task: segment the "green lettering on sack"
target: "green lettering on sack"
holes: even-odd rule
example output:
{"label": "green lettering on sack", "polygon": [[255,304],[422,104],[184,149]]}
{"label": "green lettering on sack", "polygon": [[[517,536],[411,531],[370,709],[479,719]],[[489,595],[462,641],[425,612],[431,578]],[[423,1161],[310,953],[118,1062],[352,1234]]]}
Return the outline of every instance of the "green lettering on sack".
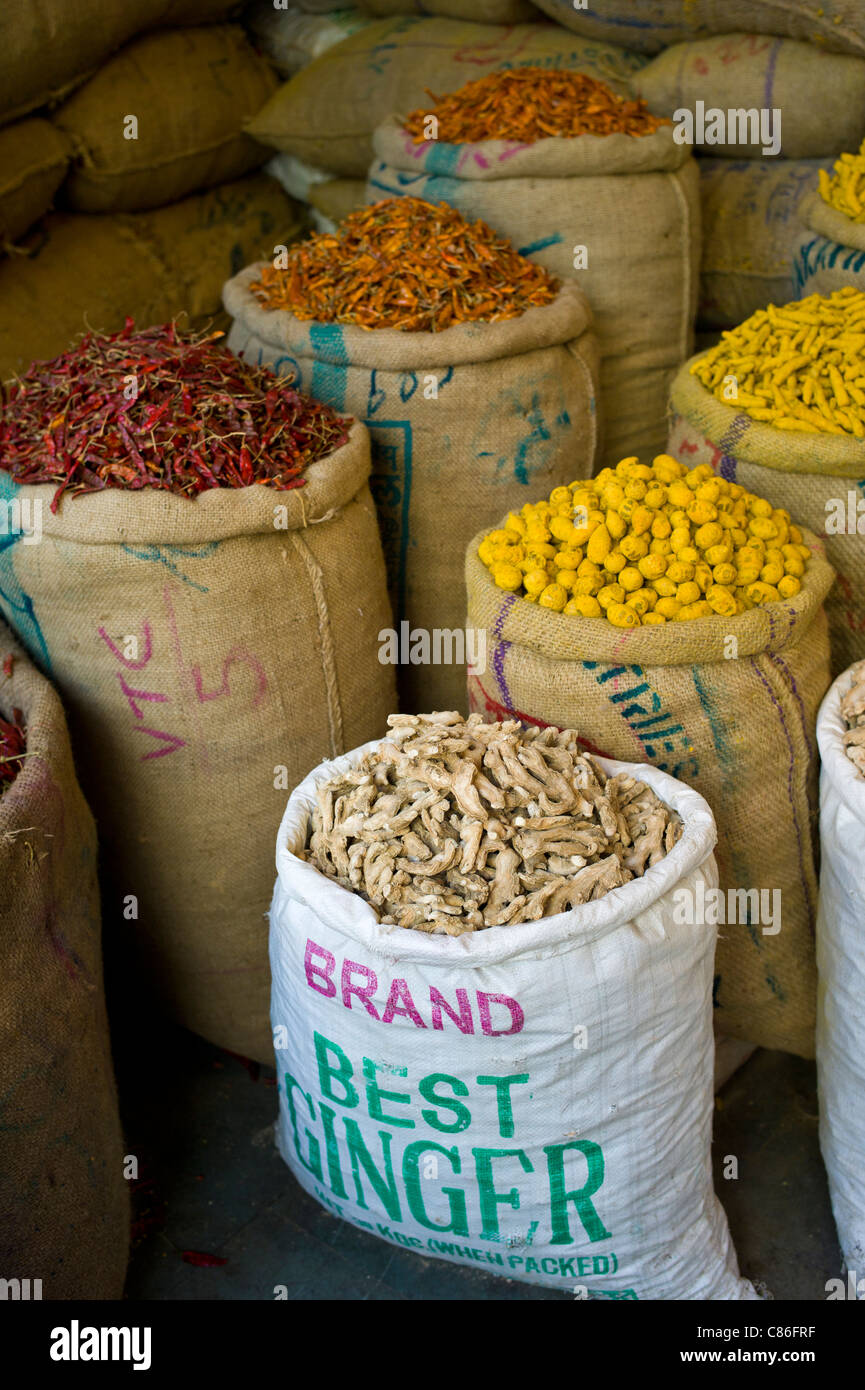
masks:
{"label": "green lettering on sack", "polygon": [[440,1096],[436,1088],[440,1085],[449,1085],[457,1096],[469,1096],[469,1087],[458,1078],[444,1073],[433,1073],[422,1078],[418,1084],[419,1093],[423,1099],[444,1109],[452,1111],[456,1117],[453,1123],[446,1123],[441,1120],[435,1110],[423,1109],[420,1114],[429,1126],[440,1132],[447,1133],[459,1133],[467,1129],[471,1123],[471,1111],[458,1100]]}
{"label": "green lettering on sack", "polygon": [[424,1204],[419,1169],[421,1155],[427,1152],[439,1153],[449,1160],[455,1175],[461,1172],[461,1164],[458,1147],[446,1148],[433,1141],[418,1140],[408,1145],[403,1155],[403,1177],[408,1205],[413,1217],[427,1229],[464,1236],[469,1236],[469,1230],[465,1195],[459,1188],[443,1187],[442,1192],[448,1199],[451,1220],[449,1225],[443,1226],[429,1218]]}
{"label": "green lettering on sack", "polygon": [[514,1122],[510,1086],[529,1082],[529,1074],[525,1073],[505,1076],[477,1076],[477,1085],[493,1085],[496,1089],[496,1095],[500,1136],[504,1138],[514,1137]]}
{"label": "green lettering on sack", "polygon": [[366,1079],[366,1089],[367,1101],[370,1118],[397,1127],[415,1127],[415,1121],[409,1118],[393,1116],[382,1111],[382,1100],[404,1104],[411,1104],[411,1094],[384,1090],[378,1084],[376,1073],[386,1069],[395,1075],[407,1077],[407,1068],[395,1066],[387,1068],[371,1059],[363,1057],[363,1072]]}
{"label": "green lettering on sack", "polygon": [[300,1145],[298,1129],[298,1119],[293,1096],[295,1089],[302,1096],[309,1110],[311,1119],[315,1119],[315,1109],[311,1096],[304,1092],[298,1082],[290,1073],[285,1072],[285,1092],[293,1133],[294,1145],[298,1158],[302,1165],[320,1181],[322,1180],[322,1172],[320,1146],[317,1140],[307,1128],[305,1132],[309,1148],[309,1157],[305,1157]]}
{"label": "green lettering on sack", "polygon": [[[321,1091],[324,1096],[338,1104],[351,1108],[357,1106],[359,1098],[357,1091],[350,1082],[353,1070],[350,1060],[339,1045],[314,1032],[314,1043]],[[344,1096],[336,1095],[332,1088],[332,1081],[338,1082],[344,1089]],[[327,1052],[332,1052],[338,1061],[338,1067],[333,1067],[328,1060]]]}
{"label": "green lettering on sack", "polygon": [[341,1171],[339,1149],[334,1127],[336,1115],[334,1111],[322,1101],[319,1101],[319,1108],[325,1135],[325,1145],[330,1185],[335,1195],[348,1200],[348,1194]]}
{"label": "green lettering on sack", "polygon": [[[604,1181],[604,1161],[601,1147],[592,1141],[575,1140],[543,1147],[547,1158],[550,1190],[552,1230],[551,1243],[573,1243],[568,1216],[568,1203],[573,1202],[587,1236],[593,1242],[608,1238],[611,1234],[603,1225],[590,1199]],[[567,1191],[564,1167],[564,1154],[570,1149],[584,1154],[587,1166],[587,1177],[583,1188]]]}
{"label": "green lettering on sack", "polygon": [[368,1210],[361,1178],[362,1167],[376,1195],[393,1221],[400,1221],[402,1217],[391,1157],[392,1136],[389,1131],[377,1131],[382,1144],[384,1176],[379,1171],[371,1154],[368,1150],[357,1122],[352,1117],[344,1117],[348,1150],[350,1158],[358,1205]]}
{"label": "green lettering on sack", "polygon": [[492,1160],[503,1158],[517,1158],[525,1172],[533,1172],[533,1166],[522,1149],[477,1149],[472,1150],[475,1162],[482,1225],[481,1238],[489,1240],[500,1240],[498,1209],[499,1204],[509,1205],[516,1210],[521,1206],[517,1187],[503,1193],[498,1192],[495,1186],[492,1171]]}

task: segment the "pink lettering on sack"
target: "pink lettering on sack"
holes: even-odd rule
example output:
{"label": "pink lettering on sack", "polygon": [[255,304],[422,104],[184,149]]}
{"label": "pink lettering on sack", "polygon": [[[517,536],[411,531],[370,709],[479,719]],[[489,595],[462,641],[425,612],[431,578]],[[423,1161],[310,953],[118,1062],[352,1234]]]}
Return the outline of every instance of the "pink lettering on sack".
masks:
{"label": "pink lettering on sack", "polygon": [[[331,951],[308,938],[305,945],[304,970],[307,985],[325,998],[338,998],[344,1008],[352,1010],[358,1001],[374,1021],[390,1024],[399,1018],[407,1019],[417,1028],[445,1031],[445,1017],[463,1034],[480,1033],[489,1037],[499,1037],[519,1033],[525,1025],[525,1014],[518,1001],[506,994],[474,990],[474,1010],[469,990],[458,987],[454,990],[455,1002],[451,1003],[435,986],[427,986],[427,999],[421,1002],[414,998],[406,978],[396,977],[387,982],[370,966],[345,958],[338,967],[337,959]],[[378,991],[383,991],[387,983],[388,994],[380,1014],[373,1001]],[[420,1011],[425,1005],[429,1007],[429,1022]],[[340,986],[337,990],[337,970]],[[506,1010],[507,1020],[501,1013]]]}

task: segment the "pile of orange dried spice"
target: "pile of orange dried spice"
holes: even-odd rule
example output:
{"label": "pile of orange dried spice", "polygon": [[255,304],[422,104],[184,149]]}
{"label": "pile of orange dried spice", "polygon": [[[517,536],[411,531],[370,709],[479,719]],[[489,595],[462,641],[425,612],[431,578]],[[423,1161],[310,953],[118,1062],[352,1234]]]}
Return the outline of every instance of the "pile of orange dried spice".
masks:
{"label": "pile of orange dried spice", "polygon": [[602,82],[580,73],[528,67],[522,69],[494,72],[466,84],[458,91],[438,97],[428,90],[433,108],[414,110],[403,123],[417,145],[430,139],[428,117],[436,117],[435,139],[454,144],[485,141],[491,139],[509,139],[529,143],[548,137],[574,137],[585,134],[603,135],[620,132],[634,136],[648,135],[671,121],[650,114],[644,100],[620,97]]}
{"label": "pile of orange dried spice", "polygon": [[333,233],[320,233],[288,249],[286,268],[265,266],[250,287],[264,308],[288,310],[300,319],[353,324],[366,329],[392,328],[409,331],[440,331],[458,322],[492,322],[516,317],[532,307],[550,305],[560,289],[560,282],[547,271],[519,254],[509,242],[481,221],[472,222],[446,204],[435,205],[416,198],[393,198],[353,212]]}

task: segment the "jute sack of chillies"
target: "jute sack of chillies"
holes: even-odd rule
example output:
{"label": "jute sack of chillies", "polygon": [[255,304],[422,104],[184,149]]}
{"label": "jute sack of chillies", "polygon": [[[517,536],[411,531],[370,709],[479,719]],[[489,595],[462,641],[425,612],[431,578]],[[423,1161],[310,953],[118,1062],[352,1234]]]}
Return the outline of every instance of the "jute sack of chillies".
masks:
{"label": "jute sack of chillies", "polygon": [[487,632],[487,672],[469,674],[470,708],[493,722],[507,717],[565,728],[578,726],[587,750],[620,759],[647,761],[694,787],[707,799],[717,819],[720,886],[729,904],[731,889],[768,890],[767,906],[773,910],[780,889],[781,930],[769,935],[779,921],[747,924],[737,908],[734,920],[719,919],[714,1001],[716,1025],[726,1036],[813,1057],[816,995],[813,929],[817,898],[813,835],[816,810],[816,713],[829,682],[828,629],[822,605],[834,577],[816,537],[802,533],[812,553],[795,597],[728,617],[717,615],[653,626],[617,627],[605,617],[583,617],[553,611],[498,587],[477,552],[485,533],[480,531],[467,550],[468,623]]}
{"label": "jute sack of chillies", "polygon": [[[865,414],[855,395],[865,402],[865,372],[860,365],[865,338],[865,290],[848,285],[830,294],[810,294],[800,303],[766,307],[723,336],[720,345],[684,364],[671,385],[668,451],[692,465],[708,463],[714,471],[788,510],[797,521],[824,538],[827,558],[839,576],[825,604],[830,626],[833,676],[865,655],[865,556],[862,532],[865,526],[858,504],[865,472]],[[774,419],[754,418],[754,402],[748,392],[750,345],[772,330],[758,350],[756,383],[774,384],[780,396],[764,402]],[[809,405],[803,401],[802,386],[815,373],[822,393],[822,406],[812,386]],[[718,383],[710,390],[701,378],[713,361]],[[801,355],[812,331],[822,335]],[[841,386],[841,396],[836,396],[832,373]],[[856,422],[846,413],[850,403],[857,414]],[[807,337],[796,347],[797,336],[805,332]],[[725,399],[735,388],[738,399]]]}
{"label": "jute sack of chillies", "polygon": [[[529,67],[489,75],[408,114],[391,115],[373,134],[375,158],[369,173],[367,201],[405,195],[450,203],[470,219],[481,218],[517,248],[562,279],[575,281],[592,305],[601,356],[600,385],[605,463],[641,450],[658,451],[664,446],[666,393],[675,368],[692,350],[700,254],[699,177],[691,149],[674,141],[672,125],[650,115],[640,103],[619,99],[607,85],[583,74]],[[440,114],[437,138],[425,139],[425,113]],[[524,113],[540,107],[539,120],[525,122]],[[454,107],[462,119],[446,119]]]}
{"label": "jute sack of chillies", "polygon": [[[465,613],[459,581],[464,547],[482,517],[492,525],[503,507],[519,507],[535,492],[592,472],[596,454],[596,347],[587,300],[575,284],[559,286],[548,274],[516,254],[506,241],[447,208],[408,200],[389,200],[351,215],[332,237],[318,237],[289,250],[289,269],[277,272],[261,263],[245,269],[225,286],[224,304],[234,319],[228,342],[245,359],[295,373],[304,390],[364,421],[370,431],[373,453],[372,485],[385,549],[395,622],[429,634],[461,630]],[[439,664],[403,664],[399,673],[402,709],[464,709],[466,669],[457,652]],[[297,312],[268,306],[274,302],[296,303]]]}
{"label": "jute sack of chillies", "polygon": [[333,46],[278,89],[246,129],[258,141],[293,155],[307,164],[349,177],[366,177],[372,155],[372,132],[391,112],[409,110],[424,100],[425,88],[449,92],[463,83],[470,72],[473,76],[533,64],[556,69],[571,69],[604,78],[616,91],[627,91],[630,77],[643,60],[619,46],[619,40],[603,44],[546,23],[489,24],[471,20],[413,14],[371,20],[361,31]]}
{"label": "jute sack of chillies", "polygon": [[[22,529],[0,555],[0,608],[65,698],[82,781],[99,826],[113,932],[122,936],[136,990],[156,999],[183,1025],[234,1052],[272,1062],[266,915],[272,883],[272,828],[289,789],[319,762],[379,730],[393,702],[393,671],[377,660],[377,633],[391,623],[384,566],[370,491],[367,430],[304,398],[269,373],[248,369],[217,342],[189,340],[167,327],[87,342],[66,358],[34,368],[0,414],[0,463],[18,457],[14,478],[0,469],[0,498],[17,504]],[[130,378],[140,391],[133,404],[122,393]]]}
{"label": "jute sack of chillies", "polygon": [[0,1262],[4,1277],[41,1281],[41,1294],[31,1284],[29,1297],[50,1300],[121,1298],[128,1255],[129,1202],[103,987],[96,830],[77,781],[65,717],[59,698],[0,621],[0,758],[9,745],[3,726],[23,731],[24,756],[0,767],[0,1095],[4,1100],[0,1137]]}

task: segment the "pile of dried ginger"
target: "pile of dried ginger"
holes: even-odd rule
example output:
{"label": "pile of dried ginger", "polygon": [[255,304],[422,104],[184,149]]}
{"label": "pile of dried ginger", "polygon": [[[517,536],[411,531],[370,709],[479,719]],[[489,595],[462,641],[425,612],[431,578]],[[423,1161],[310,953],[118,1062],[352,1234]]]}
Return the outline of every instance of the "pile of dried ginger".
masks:
{"label": "pile of dried ginger", "polygon": [[683,833],[680,818],[644,783],[622,772],[608,778],[595,760],[580,751],[575,731],[524,729],[515,721],[485,724],[479,716],[446,712],[419,716],[395,715],[388,720],[394,736],[383,741],[350,772],[318,788],[305,858],[332,879],[369,901],[383,923],[449,935],[549,917],[590,901],[642,874],[670,850]]}

